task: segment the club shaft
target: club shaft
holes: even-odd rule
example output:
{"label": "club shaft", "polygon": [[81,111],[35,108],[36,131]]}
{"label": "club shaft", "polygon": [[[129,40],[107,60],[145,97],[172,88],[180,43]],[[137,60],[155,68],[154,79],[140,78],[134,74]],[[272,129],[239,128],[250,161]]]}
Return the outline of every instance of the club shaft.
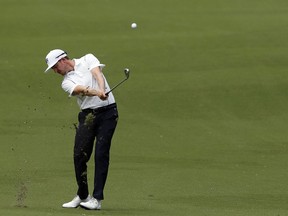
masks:
{"label": "club shaft", "polygon": [[107,92],[104,94],[107,95],[111,92],[117,87],[125,81],[128,79],[126,78],[120,82],[112,88]]}

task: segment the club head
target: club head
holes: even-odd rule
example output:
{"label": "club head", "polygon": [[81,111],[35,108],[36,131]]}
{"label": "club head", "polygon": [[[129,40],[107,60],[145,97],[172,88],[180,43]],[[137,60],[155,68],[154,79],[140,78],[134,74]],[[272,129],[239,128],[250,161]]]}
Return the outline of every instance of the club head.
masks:
{"label": "club head", "polygon": [[126,69],[125,67],[124,72],[127,80],[129,78],[130,70],[127,68]]}

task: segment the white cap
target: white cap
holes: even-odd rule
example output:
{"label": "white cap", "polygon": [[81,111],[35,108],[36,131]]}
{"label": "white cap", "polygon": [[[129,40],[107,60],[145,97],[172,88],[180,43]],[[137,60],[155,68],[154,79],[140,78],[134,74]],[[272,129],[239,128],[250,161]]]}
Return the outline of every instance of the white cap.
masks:
{"label": "white cap", "polygon": [[48,66],[46,70],[45,69],[45,73],[49,71],[48,70],[52,68],[59,60],[67,56],[67,53],[64,51],[59,49],[55,49],[51,51],[47,54],[46,58],[46,62]]}

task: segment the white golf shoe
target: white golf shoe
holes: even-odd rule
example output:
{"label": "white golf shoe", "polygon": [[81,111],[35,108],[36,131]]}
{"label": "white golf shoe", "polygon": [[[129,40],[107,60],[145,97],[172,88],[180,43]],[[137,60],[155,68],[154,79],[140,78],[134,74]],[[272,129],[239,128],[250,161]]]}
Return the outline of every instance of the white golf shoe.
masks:
{"label": "white golf shoe", "polygon": [[91,198],[91,197],[89,194],[88,197],[85,199],[83,200],[82,201],[78,195],[74,197],[73,200],[67,203],[65,203],[61,206],[64,208],[77,208],[80,204],[82,202],[86,202],[90,200]]}
{"label": "white golf shoe", "polygon": [[98,200],[93,197],[90,200],[81,202],[80,205],[82,207],[86,209],[93,210],[100,210],[101,208],[101,200]]}

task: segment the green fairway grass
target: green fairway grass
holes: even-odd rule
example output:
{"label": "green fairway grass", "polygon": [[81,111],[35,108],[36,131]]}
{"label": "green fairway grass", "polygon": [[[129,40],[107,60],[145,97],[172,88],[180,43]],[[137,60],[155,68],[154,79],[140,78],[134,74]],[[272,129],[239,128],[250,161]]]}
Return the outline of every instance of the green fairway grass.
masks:
{"label": "green fairway grass", "polygon": [[[288,48],[287,31],[288,15],[288,2],[283,0],[201,0],[118,0],[21,0],[0,0],[0,35],[1,39],[0,54],[1,113],[0,122],[0,155],[1,171],[0,216],[89,216],[93,215],[132,216],[288,216],[288,175],[287,169],[288,147],[288,63],[287,58]],[[87,53],[94,53],[106,66],[103,72],[112,86],[124,78],[123,68],[131,68],[130,79],[114,91],[119,110],[119,123],[112,142],[110,168],[101,211],[89,211],[82,209],[62,209],[62,204],[73,198],[77,190],[72,159],[75,126],[79,109],[74,98],[69,98],[61,88],[62,77],[52,72],[44,74],[46,68],[45,55],[54,48],[66,49],[70,57],[80,57]],[[91,194],[93,178],[93,157],[88,171]],[[138,26],[135,30],[130,27],[134,21]]]}

